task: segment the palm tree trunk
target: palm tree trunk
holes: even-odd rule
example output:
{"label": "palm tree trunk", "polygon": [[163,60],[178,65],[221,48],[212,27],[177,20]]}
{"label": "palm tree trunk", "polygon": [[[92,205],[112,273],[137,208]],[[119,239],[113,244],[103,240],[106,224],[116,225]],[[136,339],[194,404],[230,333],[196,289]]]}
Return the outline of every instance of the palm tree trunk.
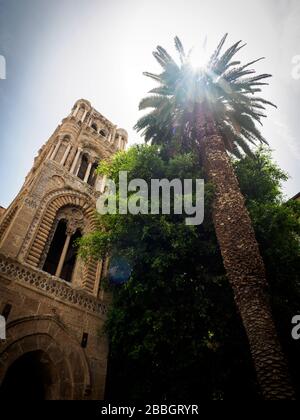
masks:
{"label": "palm tree trunk", "polygon": [[208,180],[213,183],[215,190],[215,197],[213,207],[213,216],[215,229],[222,256],[225,269],[233,290],[236,304],[241,316],[243,324],[247,334],[259,384],[261,388],[264,399],[274,400],[281,399],[294,399],[294,393],[290,382],[287,365],[277,335],[271,312],[268,296],[268,286],[265,274],[264,265],[249,215],[235,175],[234,170],[224,146],[224,142],[212,123],[203,126],[203,117],[198,114],[197,123],[197,131],[201,141],[201,155]]}

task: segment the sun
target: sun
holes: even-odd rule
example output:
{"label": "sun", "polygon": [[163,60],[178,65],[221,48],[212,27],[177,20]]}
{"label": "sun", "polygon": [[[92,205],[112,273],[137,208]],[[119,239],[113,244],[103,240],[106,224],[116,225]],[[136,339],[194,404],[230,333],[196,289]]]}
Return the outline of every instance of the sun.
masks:
{"label": "sun", "polygon": [[206,39],[206,37],[202,45],[198,45],[192,48],[190,55],[190,61],[192,66],[196,69],[203,69],[207,66],[209,59],[209,55],[207,51],[206,44],[207,44]]}

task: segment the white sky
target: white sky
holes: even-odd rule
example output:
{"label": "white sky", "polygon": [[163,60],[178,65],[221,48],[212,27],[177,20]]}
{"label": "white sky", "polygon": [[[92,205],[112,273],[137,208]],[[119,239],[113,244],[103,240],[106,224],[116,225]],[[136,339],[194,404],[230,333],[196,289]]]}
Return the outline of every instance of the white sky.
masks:
{"label": "white sky", "polygon": [[284,187],[288,197],[299,192],[300,152],[298,133],[300,81],[292,78],[292,56],[300,54],[300,2],[296,0],[226,0],[154,0],[150,1],[140,0],[0,0],[0,54],[5,56],[7,64],[7,80],[0,80],[0,177],[1,181],[0,204],[6,207],[18,191],[37,151],[67,114],[77,99],[86,98],[98,110],[113,122],[128,131],[130,144],[142,141],[132,128],[139,116],[138,102],[154,84],[142,75],[142,71],[156,71],[158,67],[151,53],[158,43],[174,53],[173,38],[178,34],[188,50],[191,46],[200,47],[207,34],[208,48],[212,50],[225,32],[229,32],[229,44],[242,38],[248,44],[239,57],[249,61],[264,55],[267,59],[257,65],[258,71],[272,73],[274,77],[263,95],[278,104],[279,110],[270,110],[263,131],[274,151],[274,157],[292,177]]}

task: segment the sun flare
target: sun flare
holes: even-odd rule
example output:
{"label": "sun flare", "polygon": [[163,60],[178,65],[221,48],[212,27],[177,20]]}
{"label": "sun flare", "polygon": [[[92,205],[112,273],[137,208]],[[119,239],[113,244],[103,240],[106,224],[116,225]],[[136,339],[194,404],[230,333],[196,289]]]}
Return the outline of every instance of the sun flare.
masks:
{"label": "sun flare", "polygon": [[198,47],[194,47],[191,51],[190,56],[190,60],[191,64],[195,69],[204,68],[206,67],[209,59],[209,55],[206,48],[206,42],[204,42],[202,46]]}

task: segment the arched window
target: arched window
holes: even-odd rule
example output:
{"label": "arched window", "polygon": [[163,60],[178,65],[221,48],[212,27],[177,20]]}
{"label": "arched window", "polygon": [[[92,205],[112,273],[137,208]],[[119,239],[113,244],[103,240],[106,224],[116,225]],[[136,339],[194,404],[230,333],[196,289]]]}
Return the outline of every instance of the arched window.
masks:
{"label": "arched window", "polygon": [[98,162],[95,162],[92,166],[91,170],[87,183],[92,186],[94,186],[96,181],[97,175],[95,172],[99,164]]}
{"label": "arched window", "polygon": [[85,176],[88,166],[88,158],[86,154],[85,153],[82,157],[81,164],[77,175],[82,181],[85,177]]}
{"label": "arched window", "polygon": [[43,267],[43,271],[45,271],[53,275],[55,275],[58,266],[65,242],[67,237],[66,232],[67,225],[65,220],[60,220],[56,228],[56,230],[49,249],[47,257]]}
{"label": "arched window", "polygon": [[[52,159],[58,163],[64,164],[67,157],[67,155],[65,158],[63,162],[62,161],[63,158],[65,154],[71,139],[69,135],[65,135],[62,139],[61,137],[61,143],[59,148],[56,153],[55,157]],[[59,142],[59,139],[56,141]]]}
{"label": "arched window", "polygon": [[77,114],[77,117],[80,121],[86,112],[86,110],[84,106],[85,105],[81,105]]}
{"label": "arched window", "polygon": [[58,163],[62,160],[62,156],[63,157],[66,150],[67,146],[64,142],[62,142],[55,156],[54,161]]}
{"label": "arched window", "polygon": [[67,222],[64,220],[60,220],[58,224],[53,238],[48,253],[46,260],[43,267],[43,271],[45,271],[69,282],[71,282],[76,262],[76,250],[75,246],[76,240],[82,236],[80,229],[78,229],[72,234],[68,231],[67,226]]}
{"label": "arched window", "polygon": [[101,136],[106,137],[106,133],[105,130],[101,130],[100,133]]}
{"label": "arched window", "polygon": [[85,112],[85,108],[84,106],[80,106],[79,110],[77,114],[77,118],[80,120],[81,120]]}
{"label": "arched window", "polygon": [[98,132],[98,129],[97,124],[94,123],[90,126],[97,132]]}

